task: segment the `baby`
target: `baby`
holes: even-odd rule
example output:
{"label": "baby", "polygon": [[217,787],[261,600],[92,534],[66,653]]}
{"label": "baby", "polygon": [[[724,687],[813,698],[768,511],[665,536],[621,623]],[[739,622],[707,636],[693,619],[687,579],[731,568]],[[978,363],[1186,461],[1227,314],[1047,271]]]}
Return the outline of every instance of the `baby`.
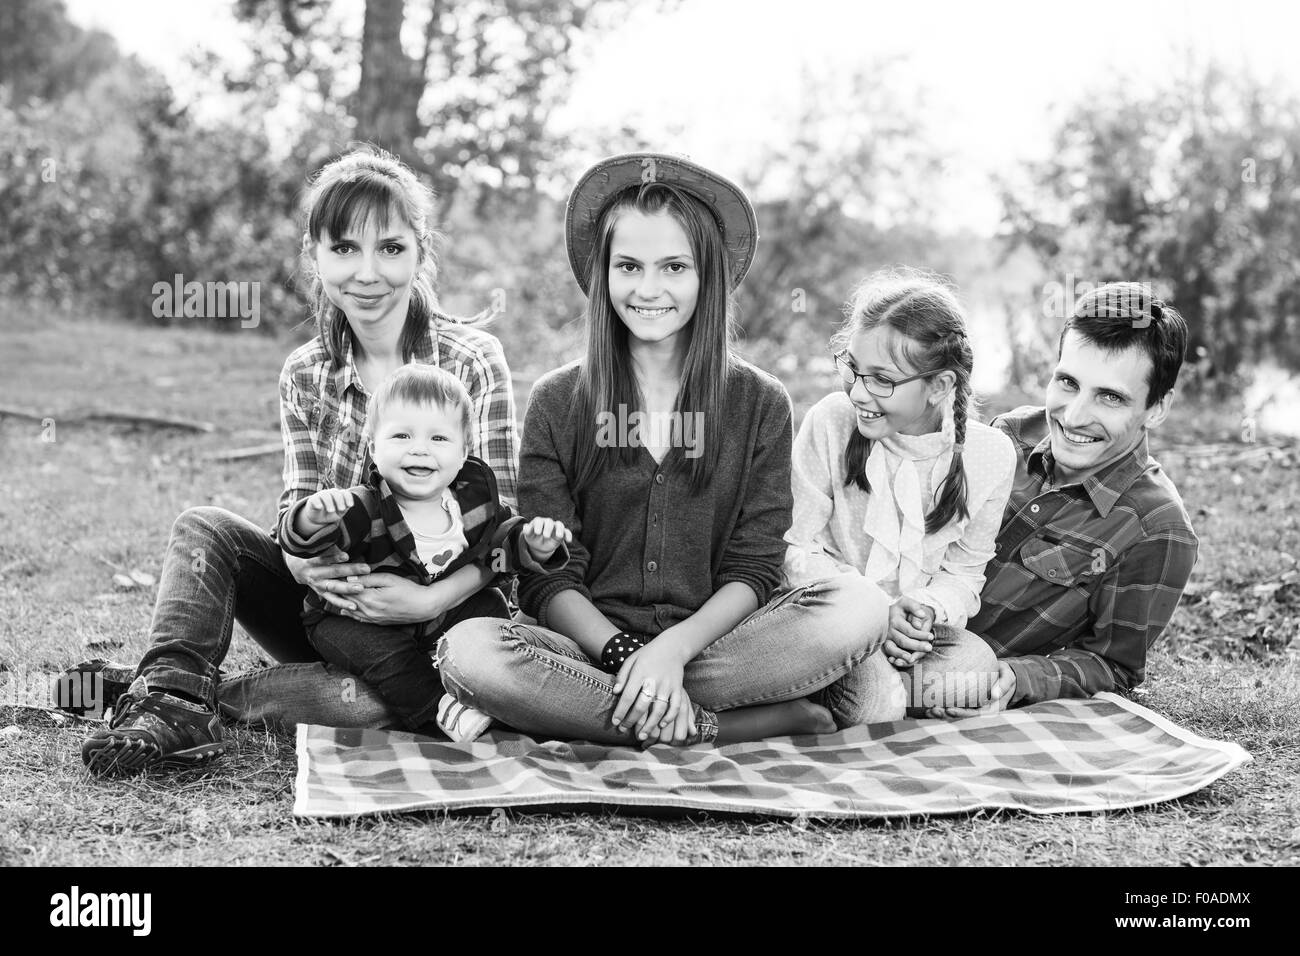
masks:
{"label": "baby", "polygon": [[[566,565],[571,532],[561,523],[541,516],[526,522],[498,500],[494,472],[482,461],[468,454],[472,436],[471,399],[458,378],[433,365],[406,365],[385,379],[372,395],[365,420],[371,462],[366,484],[348,489],[324,489],[298,501],[281,515],[276,537],[286,552],[302,557],[321,555],[336,546],[352,561],[366,563],[371,572],[390,572],[426,585],[472,563],[509,576],[522,568],[551,572]],[[378,624],[349,617],[311,590],[304,601],[303,620],[311,643],[327,661],[345,668],[368,681],[410,729],[417,729],[434,718],[453,740],[473,740],[488,727],[490,717],[446,698],[430,652],[441,635],[460,620],[478,617],[508,617],[507,603],[499,589],[489,586],[442,614],[415,624]]]}

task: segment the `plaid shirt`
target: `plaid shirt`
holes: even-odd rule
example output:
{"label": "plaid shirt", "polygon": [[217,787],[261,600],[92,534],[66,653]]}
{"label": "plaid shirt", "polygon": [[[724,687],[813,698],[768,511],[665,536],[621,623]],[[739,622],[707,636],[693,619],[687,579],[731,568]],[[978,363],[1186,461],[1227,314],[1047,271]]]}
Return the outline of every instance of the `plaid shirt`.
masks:
{"label": "plaid shirt", "polygon": [[996,554],[987,566],[980,611],[967,625],[1012,666],[1017,682],[1011,705],[1061,698],[1090,696],[1100,691],[1126,691],[1144,680],[1146,652],[1170,621],[1196,560],[1197,541],[1177,490],[1148,452],[1146,437],[1131,453],[1078,484],[1045,491],[1053,467],[1045,408],[1024,406],[997,418],[993,423],[1012,438],[1018,457],[1015,481],[998,538]]}
{"label": "plaid shirt", "polygon": [[[331,361],[319,335],[289,354],[279,380],[281,425],[284,446],[283,491],[279,500],[277,524],[289,506],[321,489],[356,487],[364,483],[368,458],[361,440],[369,397],[356,370],[350,336],[346,339],[345,363],[336,367]],[[463,325],[430,326],[428,333],[421,337],[411,361],[436,365],[458,376],[471,396],[476,440],[469,453],[483,460],[495,472],[501,501],[513,506],[516,501],[518,440],[511,378],[499,340],[488,333]]]}
{"label": "plaid shirt", "polygon": [[[294,522],[307,500],[301,499],[282,512],[275,536],[284,551],[304,558],[323,554],[336,544],[352,560],[368,564],[373,572],[393,573],[427,586],[435,579],[417,554],[415,539],[389,486],[372,463],[368,467],[367,484],[351,488],[357,499],[336,524],[305,538],[295,531]],[[558,571],[568,562],[568,551],[563,542],[543,565],[534,559],[522,539],[524,520],[499,500],[495,476],[483,461],[470,456],[450,487],[461,509],[467,548],[438,573],[439,579],[473,562],[507,575],[526,569],[533,571]],[[303,621],[311,627],[328,613],[324,600],[312,590],[304,600]],[[418,638],[437,626],[440,619],[424,622],[415,630]]]}

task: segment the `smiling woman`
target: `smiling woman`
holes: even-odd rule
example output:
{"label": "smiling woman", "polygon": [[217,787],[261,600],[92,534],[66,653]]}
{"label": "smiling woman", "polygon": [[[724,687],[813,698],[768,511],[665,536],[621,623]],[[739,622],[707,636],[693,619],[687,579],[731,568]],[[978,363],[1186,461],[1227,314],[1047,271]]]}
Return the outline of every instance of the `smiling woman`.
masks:
{"label": "smiling woman", "polygon": [[[152,624],[152,643],[116,708],[112,723],[83,742],[82,757],[95,773],[204,763],[227,751],[217,710],[229,717],[287,727],[305,721],[352,727],[400,725],[403,720],[363,679],[325,661],[309,640],[300,612],[308,595],[336,614],[374,625],[418,625],[450,614],[499,613],[505,608],[499,594],[483,590],[494,575],[484,563],[468,564],[430,582],[382,572],[335,552],[305,559],[286,554],[267,531],[219,507],[187,509],[173,525]],[[318,335],[287,357],[279,381],[281,423],[285,449],[280,515],[319,491],[360,486],[366,470],[364,439],[369,396],[391,371],[412,362],[441,367],[466,385],[473,435],[467,449],[493,471],[502,504],[514,503],[517,446],[510,375],[498,340],[441,312],[434,293],[437,235],[431,224],[433,192],[393,156],[366,147],[347,153],[319,171],[307,192],[303,257],[312,279]],[[245,676],[220,676],[236,620],[279,664]],[[100,664],[99,674],[129,675],[130,668]]]}

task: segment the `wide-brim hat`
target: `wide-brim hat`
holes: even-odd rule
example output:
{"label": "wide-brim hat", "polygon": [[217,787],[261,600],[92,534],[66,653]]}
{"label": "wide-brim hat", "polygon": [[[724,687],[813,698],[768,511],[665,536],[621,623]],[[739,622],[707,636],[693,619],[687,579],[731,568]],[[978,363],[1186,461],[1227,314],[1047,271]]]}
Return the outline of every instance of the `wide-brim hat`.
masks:
{"label": "wide-brim hat", "polygon": [[586,171],[578,181],[568,200],[565,219],[566,246],[571,268],[584,294],[589,292],[589,269],[595,249],[600,216],[612,198],[630,187],[656,182],[673,186],[697,198],[711,210],[719,224],[729,263],[732,291],[740,283],[751,265],[758,240],[757,221],[752,203],[739,187],[722,176],[679,156],[649,152],[636,152],[613,156],[600,161]]}

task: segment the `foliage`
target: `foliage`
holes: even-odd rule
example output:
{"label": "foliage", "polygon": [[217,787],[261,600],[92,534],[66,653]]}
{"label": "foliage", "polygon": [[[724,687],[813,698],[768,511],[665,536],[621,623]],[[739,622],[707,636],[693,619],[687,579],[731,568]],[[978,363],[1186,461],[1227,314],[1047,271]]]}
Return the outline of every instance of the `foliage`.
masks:
{"label": "foliage", "polygon": [[1295,184],[1300,168],[1300,100],[1278,88],[1209,65],[1195,80],[1140,95],[1123,86],[1074,105],[1060,121],[1050,159],[1030,165],[1027,189],[1002,183],[1007,240],[1032,249],[1054,282],[1108,281],[1122,278],[1151,283],[1156,294],[1170,297],[1189,321],[1192,357],[1202,348],[1219,373],[1228,374],[1268,356],[1292,369],[1300,368],[1300,200]]}
{"label": "foliage", "polygon": [[579,0],[559,4],[544,0],[436,0],[410,5],[400,0],[367,0],[362,34],[343,41],[334,0],[238,0],[235,14],[258,29],[253,35],[254,63],[250,69],[230,75],[232,87],[271,83],[281,86],[306,78],[312,88],[342,104],[355,122],[355,137],[385,146],[431,178],[440,196],[450,203],[459,189],[472,184],[529,192],[565,146],[547,127],[549,114],[565,93],[574,64],[571,50],[582,31],[600,30],[624,5],[623,0]]}

